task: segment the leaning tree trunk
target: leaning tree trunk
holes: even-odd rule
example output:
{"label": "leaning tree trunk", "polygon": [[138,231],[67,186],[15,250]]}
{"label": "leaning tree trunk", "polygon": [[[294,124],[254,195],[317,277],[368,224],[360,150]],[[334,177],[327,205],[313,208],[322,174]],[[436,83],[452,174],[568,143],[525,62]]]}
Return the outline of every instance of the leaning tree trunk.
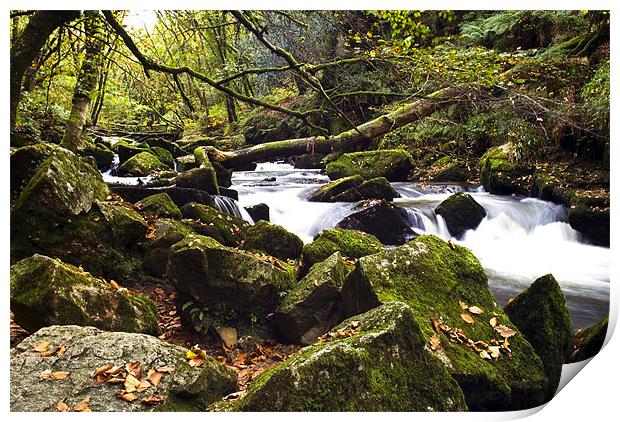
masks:
{"label": "leaning tree trunk", "polygon": [[467,88],[457,86],[442,89],[431,94],[425,98],[409,104],[404,105],[392,112],[379,117],[338,135],[328,137],[318,136],[265,143],[234,151],[221,151],[213,147],[201,147],[208,156],[210,161],[218,162],[227,168],[239,168],[251,163],[275,158],[313,153],[330,153],[336,151],[344,152],[359,150],[368,146],[370,140],[407,124],[428,116],[439,109],[462,99],[467,92]]}
{"label": "leaning tree trunk", "polygon": [[102,38],[101,34],[103,25],[98,11],[86,11],[84,24],[86,40],[85,53],[74,90],[71,113],[67,122],[61,145],[69,150],[76,151],[81,147],[81,137],[84,125],[88,116],[88,112],[91,101],[96,95],[97,91],[97,86],[101,62]]}
{"label": "leaning tree trunk", "polygon": [[75,19],[79,16],[80,11],[36,11],[30,19],[24,30],[17,36],[11,46],[10,57],[10,130],[14,129],[17,109],[20,100],[22,81],[25,73],[46,42],[53,31],[65,23]]}

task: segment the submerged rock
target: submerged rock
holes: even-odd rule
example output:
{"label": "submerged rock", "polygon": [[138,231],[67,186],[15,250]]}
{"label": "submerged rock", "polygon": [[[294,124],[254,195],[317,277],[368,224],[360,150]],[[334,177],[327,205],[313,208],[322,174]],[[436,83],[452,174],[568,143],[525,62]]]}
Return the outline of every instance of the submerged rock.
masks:
{"label": "submerged rock", "polygon": [[138,295],[121,293],[115,290],[106,282],[92,276],[81,269],[43,255],[34,255],[11,266],[11,308],[16,322],[27,330],[33,332],[43,327],[53,325],[72,325],[93,326],[104,330],[113,331],[138,332],[157,335],[161,332],[157,324],[156,307],[149,299]]}
{"label": "submerged rock", "polygon": [[333,180],[354,175],[359,175],[366,179],[370,179],[378,177],[384,177],[390,181],[406,181],[409,174],[414,168],[412,158],[410,154],[403,150],[378,150],[376,151],[346,153],[342,155],[337,159],[327,164],[326,169],[329,178]]}
{"label": "submerged rock", "polygon": [[376,236],[383,244],[390,245],[402,244],[415,235],[403,215],[404,210],[383,200],[369,200],[361,202],[355,209],[354,212],[345,218],[336,225],[337,228],[350,229],[362,231]]}
{"label": "submerged rock", "polygon": [[495,194],[503,195],[518,194],[527,194],[530,190],[530,178],[531,170],[526,166],[517,162],[516,156],[515,147],[511,142],[500,146],[489,149],[481,158],[479,162],[480,180],[486,191]]}
{"label": "submerged rock", "polygon": [[373,235],[356,230],[332,229],[327,229],[316,235],[311,243],[304,245],[302,252],[303,267],[307,270],[315,264],[323,261],[336,252],[340,252],[343,256],[351,258],[357,258],[379,252],[384,248],[381,242]]}
{"label": "submerged rock", "polygon": [[136,203],[136,205],[142,213],[152,218],[162,217],[163,218],[168,218],[181,219],[181,213],[178,207],[174,203],[168,194],[166,192],[149,196]]}
{"label": "submerged rock", "polygon": [[249,411],[463,411],[467,409],[463,395],[458,386],[440,362],[425,351],[426,340],[419,324],[408,305],[398,302],[392,302],[345,321],[333,330],[334,336],[327,335],[327,340],[302,349],[283,362],[268,370],[255,379],[251,385],[247,396],[231,404],[211,407],[217,409]]}
{"label": "submerged rock", "polygon": [[204,306],[212,313],[226,317],[232,313],[248,316],[253,315],[263,317],[274,311],[280,302],[282,297],[294,284],[293,271],[279,262],[261,258],[253,254],[224,246],[210,237],[198,235],[190,235],[171,247],[167,270],[168,278],[178,291],[187,294]]}
{"label": "submerged rock", "polygon": [[[198,367],[190,367],[186,358],[188,350],[179,346],[163,342],[152,336],[119,332],[105,332],[92,327],[64,326],[51,326],[39,330],[11,350],[10,368],[11,372],[10,401],[11,411],[46,412],[58,411],[59,402],[67,405],[69,410],[86,400],[89,409],[96,412],[147,411],[204,411],[209,404],[232,392],[237,390],[237,376],[233,370],[209,357],[204,358],[205,362]],[[122,380],[127,372],[126,365],[132,363],[140,369],[139,380],[146,380],[150,372],[160,369],[161,379],[158,385],[150,383],[148,389],[131,393],[137,397],[131,402],[116,396],[123,388]],[[98,382],[92,373],[105,365],[120,369],[116,377],[121,379],[121,383]],[[50,352],[63,346],[65,352],[48,358],[33,349],[42,343],[49,343]],[[41,375],[46,371],[57,373],[67,372],[65,380],[42,379]],[[154,396],[161,399],[148,404],[142,400]],[[102,380],[114,378],[103,373]]]}
{"label": "submerged rock", "polygon": [[506,314],[532,346],[542,360],[548,380],[547,400],[551,400],[556,392],[560,379],[563,364],[569,357],[572,351],[573,337],[572,323],[564,295],[558,283],[552,275],[548,274],[536,280],[505,307]]}
{"label": "submerged rock", "polygon": [[160,171],[171,170],[170,167],[160,161],[158,157],[147,150],[133,156],[119,166],[116,173],[120,176],[148,176]]}
{"label": "submerged rock", "polygon": [[243,245],[244,249],[253,249],[265,252],[270,255],[283,260],[299,258],[303,247],[303,242],[299,237],[280,226],[263,220],[261,220],[254,225],[248,226],[244,231],[244,236],[245,242]]}
{"label": "submerged rock", "polygon": [[577,362],[585,360],[595,356],[602,349],[608,329],[608,323],[609,317],[605,316],[602,320],[590,327],[578,330],[575,335],[575,349],[571,355],[569,361],[569,363]]}
{"label": "submerged rock", "polygon": [[445,221],[449,231],[454,237],[459,238],[468,230],[475,229],[486,216],[486,212],[483,207],[476,202],[471,195],[461,192],[459,192],[452,195],[441,203],[435,209],[436,214],[441,215]]}
{"label": "submerged rock", "polygon": [[501,308],[497,306],[487,283],[487,277],[477,258],[466,248],[446,242],[434,236],[426,235],[399,247],[361,258],[357,262],[355,270],[349,274],[343,287],[343,306],[347,316],[355,315],[382,304],[394,301],[403,301],[409,305],[425,339],[429,346],[425,352],[440,361],[461,387],[470,410],[489,411],[525,409],[544,404],[547,382],[542,362],[530,344],[512,324]]}
{"label": "submerged rock", "polygon": [[210,237],[227,246],[234,247],[239,246],[245,238],[245,229],[249,227],[249,223],[241,219],[219,211],[212,207],[196,203],[190,202],[181,208],[182,215],[184,219],[193,219],[194,221],[183,221],[199,234]]}
{"label": "submerged rock", "polygon": [[287,295],[275,313],[273,320],[278,334],[288,342],[294,343],[311,344],[316,342],[319,336],[325,333],[343,319],[341,290],[346,274],[346,268],[340,253],[336,252],[324,261],[313,266],[310,271]]}

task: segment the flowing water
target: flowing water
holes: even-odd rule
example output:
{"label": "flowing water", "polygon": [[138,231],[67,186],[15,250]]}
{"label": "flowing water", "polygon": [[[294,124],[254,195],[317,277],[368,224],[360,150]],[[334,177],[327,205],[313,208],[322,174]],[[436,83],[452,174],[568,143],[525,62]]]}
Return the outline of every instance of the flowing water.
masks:
{"label": "flowing water", "polygon": [[[434,234],[445,239],[452,239],[441,216],[435,216],[434,208],[454,192],[466,190],[485,208],[487,215],[475,230],[468,230],[460,240],[452,238],[453,242],[467,246],[479,258],[489,277],[489,284],[500,306],[527,287],[538,277],[550,273],[558,280],[566,297],[575,328],[581,328],[595,323],[608,312],[609,297],[610,249],[589,245],[565,222],[566,212],[563,206],[531,198],[522,199],[488,194],[479,187],[472,188],[443,184],[423,186],[414,183],[400,182],[392,184],[402,197],[394,200],[395,204],[407,210],[409,223],[417,234]],[[294,169],[290,164],[264,163],[258,165],[255,171],[237,172],[233,174],[233,188],[239,192],[239,204],[244,207],[262,203],[269,205],[271,221],[280,225],[301,237],[304,242],[310,242],[315,234],[326,228],[331,228],[350,213],[355,203],[316,203],[306,201],[307,195],[329,179],[318,170]]]}

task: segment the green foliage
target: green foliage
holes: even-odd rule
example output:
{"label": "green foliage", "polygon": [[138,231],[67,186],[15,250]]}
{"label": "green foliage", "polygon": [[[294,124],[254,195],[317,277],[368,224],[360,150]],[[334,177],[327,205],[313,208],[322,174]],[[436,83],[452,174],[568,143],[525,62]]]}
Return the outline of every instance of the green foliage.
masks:
{"label": "green foliage", "polygon": [[580,99],[583,101],[584,107],[587,112],[589,122],[600,130],[604,130],[608,129],[610,113],[610,62],[607,60],[599,65],[594,75],[582,88],[579,94]]}
{"label": "green foliage", "polygon": [[417,45],[424,44],[434,35],[432,27],[436,25],[437,20],[448,23],[454,20],[454,13],[448,10],[432,11],[410,10],[384,10],[380,11],[373,11],[369,13],[388,23],[390,29],[389,38],[392,42],[406,50]]}

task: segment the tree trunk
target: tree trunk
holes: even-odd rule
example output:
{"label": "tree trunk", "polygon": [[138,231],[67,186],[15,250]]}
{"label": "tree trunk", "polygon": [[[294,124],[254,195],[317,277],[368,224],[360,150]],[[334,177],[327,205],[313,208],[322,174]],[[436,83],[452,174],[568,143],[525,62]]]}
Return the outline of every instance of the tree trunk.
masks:
{"label": "tree trunk", "polygon": [[10,130],[14,129],[17,108],[20,100],[22,82],[25,72],[31,65],[33,61],[53,31],[66,22],[76,19],[80,13],[79,11],[38,11],[33,14],[24,30],[16,37],[14,42],[11,46],[10,57]]}
{"label": "tree trunk", "polygon": [[221,151],[213,147],[203,147],[204,152],[208,155],[210,161],[215,161],[229,168],[241,168],[250,163],[277,158],[313,153],[330,153],[335,151],[344,152],[360,150],[368,145],[371,139],[385,134],[395,129],[428,116],[439,109],[460,100],[467,92],[467,88],[457,86],[442,89],[433,93],[426,98],[404,105],[392,112],[360,125],[355,128],[331,137],[318,136],[265,143],[234,151]]}
{"label": "tree trunk", "polygon": [[101,40],[102,24],[98,11],[86,11],[84,24],[86,37],[85,53],[74,90],[71,113],[66,125],[65,132],[61,144],[61,146],[73,151],[79,150],[81,146],[81,137],[84,125],[87,119],[90,102],[97,93],[97,86],[101,63],[101,52],[103,44]]}

